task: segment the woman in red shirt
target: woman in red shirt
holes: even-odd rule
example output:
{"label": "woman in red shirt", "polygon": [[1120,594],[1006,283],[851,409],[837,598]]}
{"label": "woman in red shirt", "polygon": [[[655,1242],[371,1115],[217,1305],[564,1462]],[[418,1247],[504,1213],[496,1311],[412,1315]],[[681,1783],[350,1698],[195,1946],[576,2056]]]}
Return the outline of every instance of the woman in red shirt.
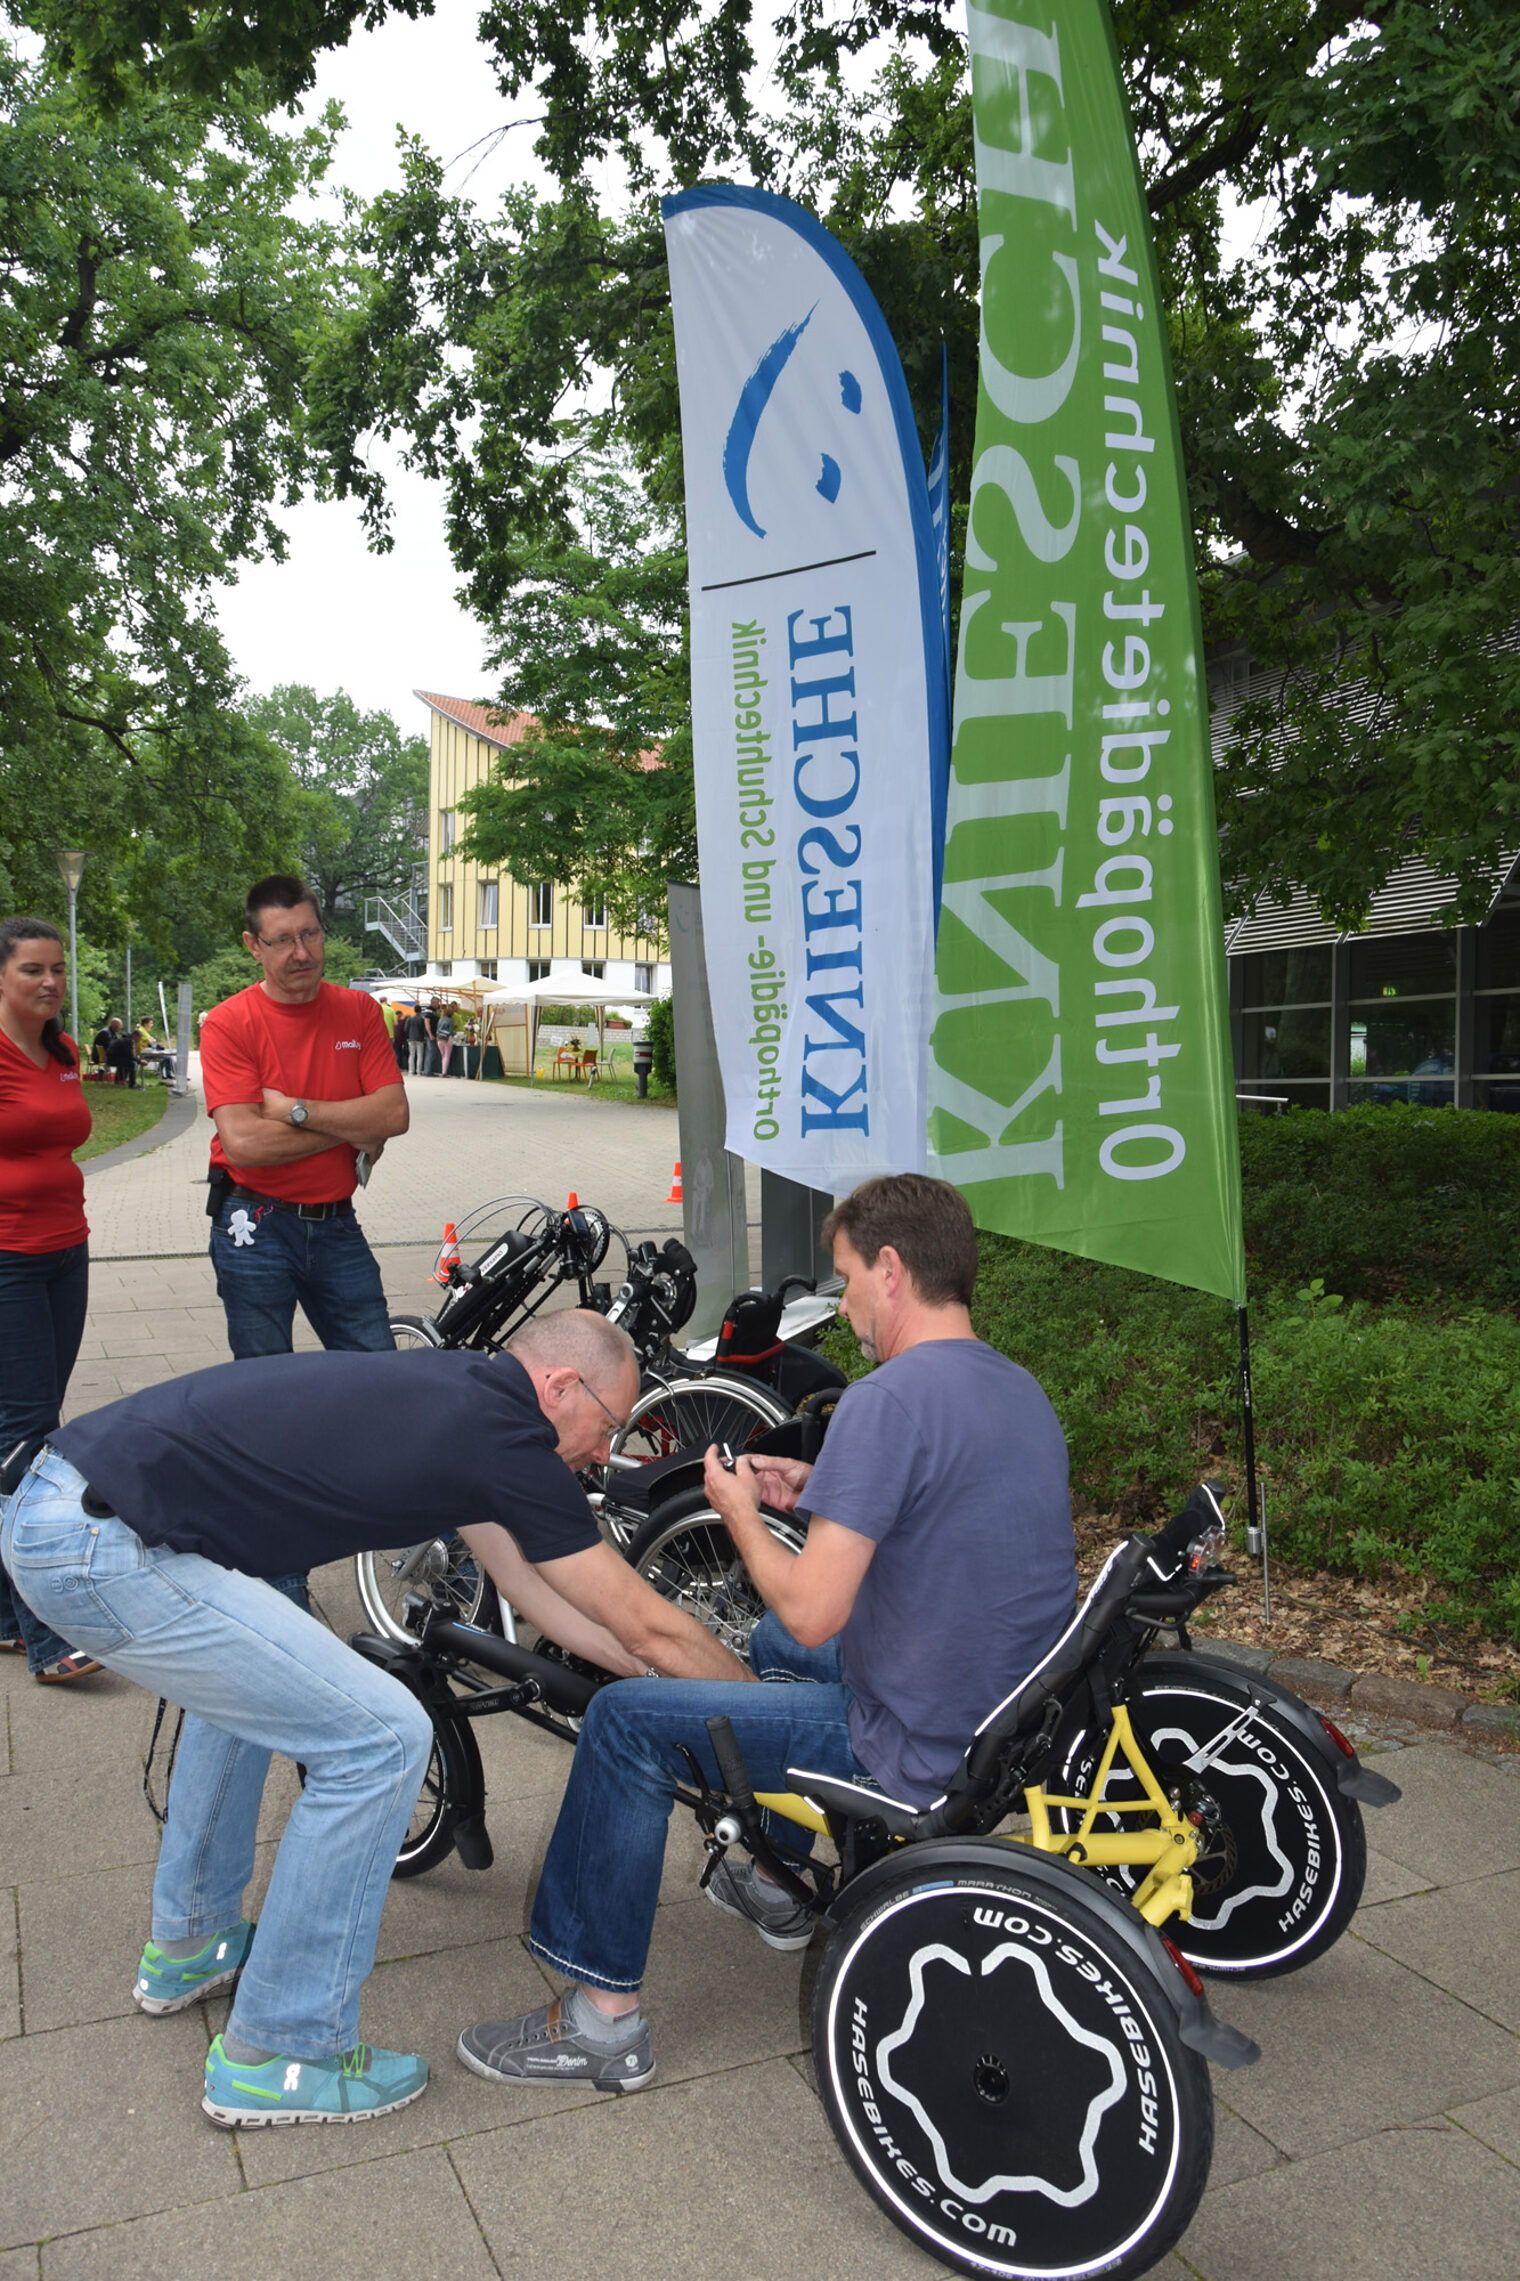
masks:
{"label": "woman in red shirt", "polygon": [[[62,939],[46,920],[20,916],[0,921],[0,1464],[20,1441],[42,1438],[60,1423],[62,1401],[82,1338],[88,1296],[88,1247],[83,1205],[83,1176],[72,1154],[90,1136],[91,1116],[80,1083],[77,1050],[59,1024],[68,974]],[[0,1567],[0,1649],[26,1653],[30,1670],[43,1684],[71,1680],[98,1670],[101,1666],[77,1652],[13,1594]]]}

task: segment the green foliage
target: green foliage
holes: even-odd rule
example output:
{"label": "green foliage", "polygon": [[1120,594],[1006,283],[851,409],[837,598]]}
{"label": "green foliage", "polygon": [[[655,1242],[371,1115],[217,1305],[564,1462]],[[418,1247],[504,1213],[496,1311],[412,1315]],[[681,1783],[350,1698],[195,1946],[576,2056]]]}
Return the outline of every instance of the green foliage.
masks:
{"label": "green foliage", "polygon": [[[1357,0],[1249,0],[1229,11],[1114,0],[1113,18],[1140,149],[1167,309],[1209,636],[1283,672],[1277,694],[1240,714],[1221,789],[1233,904],[1302,881],[1336,919],[1352,924],[1399,860],[1417,850],[1461,881],[1457,909],[1472,916],[1520,812],[1520,466],[1511,406],[1520,384],[1520,304],[1509,236],[1520,180],[1520,22],[1502,0],[1396,0],[1369,19]],[[343,343],[329,369],[333,449],[356,493],[374,487],[354,441],[365,427],[399,425],[452,485],[455,550],[477,603],[499,626],[508,689],[534,686],[542,632],[518,652],[510,595],[553,591],[562,624],[592,604],[610,621],[636,620],[640,658],[658,660],[672,542],[651,543],[647,596],[634,603],[626,562],[572,539],[579,455],[621,439],[655,505],[677,503],[676,415],[664,265],[652,208],[617,226],[593,210],[592,172],[614,154],[639,192],[738,169],[811,205],[861,263],[899,345],[925,441],[934,426],[942,338],[952,370],[951,495],[964,498],[975,408],[978,257],[968,76],[959,0],[874,0],[851,10],[793,0],[758,32],[748,1],[516,0],[485,12],[504,90],[543,105],[539,149],[564,191],[555,204],[514,196],[494,225],[441,196],[441,175],[418,155],[406,193],[374,210],[365,249],[379,281],[359,337]],[[512,825],[525,829],[540,770],[558,813],[609,771],[603,750],[556,754],[553,736],[535,753]],[[549,671],[546,703],[576,721],[575,674]],[[1226,227],[1243,207],[1253,216],[1250,248],[1237,256]],[[565,406],[589,397],[606,410],[567,424]],[[588,874],[611,854],[577,848]]]}
{"label": "green foliage", "polygon": [[363,713],[343,691],[324,697],[304,685],[284,685],[246,705],[246,719],[280,756],[297,785],[296,824],[301,846],[301,874],[317,893],[332,958],[334,929],[358,944],[364,937],[364,904],[367,896],[403,893],[427,850],[428,749],[424,737],[404,737],[388,712]]}
{"label": "green foliage", "polygon": [[652,1003],[647,1012],[646,1037],[652,1048],[651,1079],[653,1085],[674,1096],[677,1090],[677,1078],[673,999],[668,997]]}
{"label": "green foliage", "polygon": [[[1160,264],[1209,635],[1280,671],[1275,693],[1238,715],[1222,781],[1226,864],[1236,907],[1297,882],[1345,924],[1411,851],[1459,877],[1459,912],[1475,914],[1520,813],[1520,442],[1520,306],[1511,230],[1520,184],[1520,17],[1497,0],[1244,0],[1230,9],[1111,0]],[[614,891],[626,859],[609,821],[631,785],[629,693],[656,719],[649,733],[679,753],[682,657],[666,604],[679,579],[679,530],[651,527],[630,554],[597,541],[581,509],[594,457],[616,442],[630,457],[655,519],[679,510],[680,476],[668,295],[653,190],[736,172],[808,203],[857,257],[898,341],[925,441],[934,422],[941,339],[951,353],[951,495],[964,499],[975,408],[977,257],[971,117],[960,0],[786,0],[759,14],[744,0],[489,0],[482,21],[505,96],[530,98],[556,199],[512,192],[493,221],[443,194],[441,167],[414,148],[404,189],[371,209],[360,236],[369,287],[320,333],[313,431],[340,487],[360,499],[382,538],[386,506],[363,439],[393,432],[449,486],[451,543],[472,604],[497,631],[504,685],[546,720],[518,799],[480,828],[527,846],[538,780],[560,819],[583,802],[593,821],[573,847],[578,882]],[[254,67],[283,93],[309,83],[311,55],[387,14],[386,0],[283,0],[278,9],[142,0],[36,0],[31,8],[98,98],[169,86],[207,94]],[[616,223],[595,208],[608,161],[646,202]],[[599,658],[620,688],[601,711],[584,694]],[[572,633],[558,668],[554,629]]]}
{"label": "green foliage", "polygon": [[209,1010],[259,980],[260,969],[240,942],[217,952],[191,970],[188,976],[192,991],[192,1006],[195,1013]]}
{"label": "green foliage", "polygon": [[216,97],[236,74],[256,73],[266,78],[273,94],[288,101],[311,86],[315,57],[328,48],[345,45],[355,24],[372,28],[389,13],[414,18],[433,13],[434,0],[272,0],[253,0],[228,8],[203,7],[188,0],[117,0],[110,6],[95,0],[33,0],[26,18],[47,31],[54,49],[107,111],[118,110],[144,84],[201,97]]}
{"label": "green foliage", "polygon": [[1273,1310],[1254,1343],[1254,1388],[1269,1482],[1269,1521],[1278,1555],[1309,1568],[1325,1566],[1371,1576],[1390,1569],[1431,1580],[1457,1620],[1471,1617],[1520,1639],[1520,1321],[1479,1311],[1451,1317],[1380,1310],[1355,1302],[1338,1309],[1307,1295],[1296,1305]]}
{"label": "green foliage", "polygon": [[285,772],[237,714],[233,675],[208,605],[210,584],[284,545],[272,513],[315,472],[305,438],[302,387],[307,342],[344,287],[332,229],[290,214],[327,167],[336,121],[283,136],[266,126],[244,92],[229,89],[215,109],[140,94],[103,125],[78,95],[0,37],[0,692],[0,890],[56,911],[52,849],[73,843],[90,851],[79,915],[95,941],[120,943],[135,917],[141,948],[167,960],[202,947],[176,938],[204,912],[234,914],[237,882],[291,858],[294,815]]}
{"label": "green foliage", "polygon": [[[1257,1437],[1277,1555],[1296,1564],[1371,1575],[1388,1568],[1429,1579],[1453,1615],[1520,1637],[1520,1330],[1515,1228],[1520,1215],[1520,1136],[1511,1117],[1479,1112],[1425,1112],[1397,1107],[1243,1123],[1243,1179],[1253,1302],[1252,1348]],[[1069,1440],[1074,1493],[1128,1526],[1148,1526],[1168,1514],[1189,1482],[1217,1463],[1239,1484],[1244,1462],[1235,1394],[1236,1334],[1230,1311],[1214,1298],[997,1235],[983,1234],[973,1317],[980,1335],[1032,1371],[1050,1396]],[[834,1357],[858,1375],[863,1366],[854,1337],[840,1324],[829,1335]]]}
{"label": "green foliage", "polygon": [[1332,1116],[1295,1110],[1284,1117],[1243,1118],[1240,1128],[1247,1255],[1253,1289],[1287,1293],[1318,1278],[1331,1294],[1383,1303],[1398,1300],[1500,1309],[1520,1308],[1520,1122],[1502,1114],[1422,1109],[1397,1104],[1361,1106]]}

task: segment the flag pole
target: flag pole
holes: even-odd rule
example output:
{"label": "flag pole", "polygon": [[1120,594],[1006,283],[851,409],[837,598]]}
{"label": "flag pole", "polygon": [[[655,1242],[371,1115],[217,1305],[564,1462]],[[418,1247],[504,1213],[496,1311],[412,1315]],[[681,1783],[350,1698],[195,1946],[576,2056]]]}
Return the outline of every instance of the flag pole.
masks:
{"label": "flag pole", "polygon": [[1239,1379],[1246,1476],[1247,1528],[1259,1531],[1263,1572],[1264,1620],[1270,1624],[1270,1589],[1268,1579],[1268,1555],[1263,1514],[1259,1508],[1254,1425],[1248,1309],[1243,1303],[1237,1310],[1239,1341]]}

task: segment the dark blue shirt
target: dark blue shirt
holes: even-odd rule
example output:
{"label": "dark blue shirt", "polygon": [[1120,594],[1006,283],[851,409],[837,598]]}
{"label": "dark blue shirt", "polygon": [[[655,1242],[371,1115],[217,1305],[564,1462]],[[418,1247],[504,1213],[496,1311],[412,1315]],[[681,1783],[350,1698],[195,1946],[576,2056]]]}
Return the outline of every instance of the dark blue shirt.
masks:
{"label": "dark blue shirt", "polygon": [[191,1552],[254,1576],[274,1577],[481,1522],[500,1523],[532,1563],[573,1554],[599,1542],[594,1516],[572,1473],[556,1453],[554,1430],[542,1414],[526,1371],[512,1357],[446,1350],[416,1352],[328,1352],[242,1360],[183,1376],[95,1411],[50,1435],[50,1444],[85,1476],[93,1489],[147,1544]]}

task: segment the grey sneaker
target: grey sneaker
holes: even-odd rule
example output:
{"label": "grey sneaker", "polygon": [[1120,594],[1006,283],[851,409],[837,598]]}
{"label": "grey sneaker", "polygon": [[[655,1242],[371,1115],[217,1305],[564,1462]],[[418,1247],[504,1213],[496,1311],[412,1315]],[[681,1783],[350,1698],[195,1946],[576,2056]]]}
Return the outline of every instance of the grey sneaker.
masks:
{"label": "grey sneaker", "polygon": [[506,2022],[480,2022],[462,2033],[457,2049],[461,2061],[480,2076],[499,2082],[585,2082],[604,2092],[627,2093],[646,2087],[655,2074],[649,2023],[642,2020],[630,2040],[620,2045],[603,2044],[580,2033],[566,2016],[564,1995],[543,2008]]}
{"label": "grey sneaker", "polygon": [[746,1860],[738,1870],[726,1859],[719,1861],[705,1887],[707,1898],[716,1906],[751,1923],[770,1947],[785,1952],[803,1950],[810,1944],[815,1923],[811,1911],[782,1890],[760,1882],[753,1860]]}

